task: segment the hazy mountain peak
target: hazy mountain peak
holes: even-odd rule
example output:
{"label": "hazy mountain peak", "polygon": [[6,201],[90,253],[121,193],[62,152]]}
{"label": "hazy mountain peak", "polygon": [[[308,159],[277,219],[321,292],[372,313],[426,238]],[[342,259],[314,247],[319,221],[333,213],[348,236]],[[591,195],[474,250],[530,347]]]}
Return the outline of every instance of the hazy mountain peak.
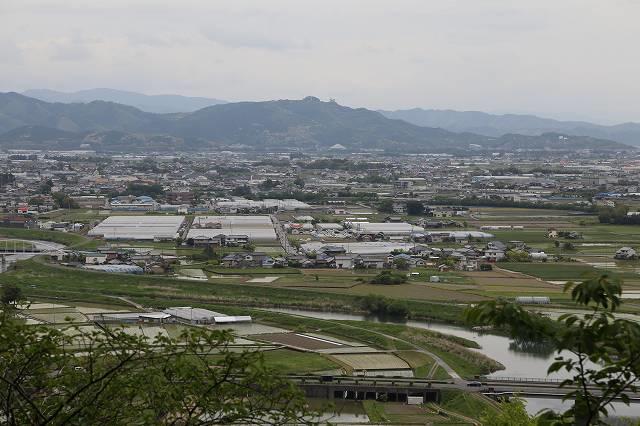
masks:
{"label": "hazy mountain peak", "polygon": [[388,118],[400,119],[419,126],[436,127],[455,132],[469,132],[489,136],[497,137],[512,133],[524,135],[540,135],[551,132],[559,132],[570,135],[578,135],[609,139],[619,142],[634,145],[640,145],[640,123],[627,123],[609,126],[582,121],[562,121],[525,114],[494,114],[478,111],[463,111],[413,108],[404,110],[390,111],[379,111]]}
{"label": "hazy mountain peak", "polygon": [[562,150],[567,151],[583,149],[608,150],[627,150],[628,146],[601,138],[574,136],[560,139],[556,134],[534,136],[511,133],[500,137],[491,137],[469,132],[457,133],[439,128],[418,126],[402,120],[387,118],[381,113],[363,108],[354,108],[309,97],[299,100],[286,100],[230,103],[211,106],[189,113],[173,114],[157,114],[109,101],[92,101],[88,103],[49,103],[18,94],[0,94],[0,132],[10,132],[0,136],[2,147],[30,147],[34,149],[51,149],[89,147],[96,150],[131,151],[203,150],[240,145],[259,150],[288,149],[322,151],[338,145],[355,152],[372,149],[401,153],[444,152],[467,152],[470,146],[480,150]]}
{"label": "hazy mountain peak", "polygon": [[108,88],[96,88],[70,92],[63,92],[46,89],[34,89],[23,92],[23,95],[48,102],[71,103],[89,103],[95,101],[115,102],[116,103],[135,107],[143,111],[157,113],[167,113],[192,112],[205,107],[225,103],[223,100],[200,97],[189,97],[178,95],[148,95],[139,93]]}

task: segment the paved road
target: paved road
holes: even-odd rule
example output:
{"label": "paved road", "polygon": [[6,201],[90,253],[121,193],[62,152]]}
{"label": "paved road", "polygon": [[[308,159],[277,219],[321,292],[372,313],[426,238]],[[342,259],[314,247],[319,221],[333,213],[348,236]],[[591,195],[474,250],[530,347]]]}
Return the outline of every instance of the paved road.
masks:
{"label": "paved road", "polygon": [[293,255],[297,254],[297,250],[292,246],[288,239],[288,237],[282,225],[276,216],[277,215],[270,215],[276,234],[284,250],[287,255]]}
{"label": "paved road", "polygon": [[[570,387],[560,388],[558,384],[522,382],[513,382],[507,383],[488,380],[483,380],[481,386],[472,386],[477,382],[460,379],[446,380],[434,380],[414,378],[392,377],[335,376],[331,382],[323,382],[321,378],[305,375],[287,375],[286,378],[295,383],[301,384],[334,386],[339,385],[367,386],[408,388],[430,388],[439,389],[462,390],[488,395],[515,395],[560,398],[564,397],[569,391],[575,389]],[[626,393],[633,402],[640,402],[640,393]],[[598,394],[597,389],[592,389],[593,393]]]}

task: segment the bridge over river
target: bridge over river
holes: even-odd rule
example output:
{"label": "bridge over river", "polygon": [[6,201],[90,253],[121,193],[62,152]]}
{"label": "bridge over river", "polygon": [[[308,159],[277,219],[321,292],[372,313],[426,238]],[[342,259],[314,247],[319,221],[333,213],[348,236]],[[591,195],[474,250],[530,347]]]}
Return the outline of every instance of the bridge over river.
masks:
{"label": "bridge over river", "polygon": [[64,247],[63,245],[51,242],[9,238],[0,239],[0,255],[31,254],[37,254],[41,253],[43,254],[58,253],[63,251]]}
{"label": "bridge over river", "polygon": [[[532,378],[482,378],[477,381],[468,381],[461,379],[439,380],[432,380],[415,378],[385,377],[320,376],[302,375],[291,375],[285,377],[298,385],[308,397],[331,399],[371,400],[382,399],[390,401],[407,402],[412,399],[415,403],[439,402],[441,390],[462,390],[479,393],[492,398],[513,396],[528,397],[538,397],[562,399],[572,388],[566,387],[560,388],[561,380]],[[632,403],[640,403],[640,393],[627,393]],[[596,394],[598,389],[593,388]]]}

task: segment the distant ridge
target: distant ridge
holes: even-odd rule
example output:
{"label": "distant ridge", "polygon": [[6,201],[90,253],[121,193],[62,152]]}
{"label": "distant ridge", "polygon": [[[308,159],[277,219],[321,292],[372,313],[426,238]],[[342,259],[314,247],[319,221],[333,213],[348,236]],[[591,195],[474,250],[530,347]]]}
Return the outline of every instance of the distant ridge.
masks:
{"label": "distant ridge", "polygon": [[89,103],[93,101],[103,101],[112,102],[135,107],[145,112],[160,113],[169,113],[192,112],[208,106],[226,103],[226,101],[216,99],[200,97],[190,97],[178,95],[148,95],[134,92],[118,90],[106,88],[97,88],[71,92],[62,92],[46,89],[37,89],[27,90],[21,94],[48,102],[73,103]]}
{"label": "distant ridge", "polygon": [[50,103],[15,93],[0,93],[0,147],[51,150],[77,148],[124,152],[235,149],[269,151],[283,149],[322,152],[337,146],[344,147],[344,151],[359,152],[374,150],[393,153],[425,153],[432,152],[467,153],[471,151],[559,151],[568,152],[586,149],[624,151],[633,148],[617,142],[585,136],[567,136],[560,133],[547,133],[537,136],[509,134],[497,138],[467,132],[457,133],[438,128],[417,126],[401,120],[387,118],[380,113],[363,108],[352,108],[340,105],[333,101],[325,102],[311,96],[298,100],[229,103],[211,106],[190,113],[170,114],[156,114],[142,111],[134,107],[105,101],[95,101],[88,103]]}
{"label": "distant ridge", "polygon": [[419,126],[437,127],[456,132],[470,132],[483,135],[497,137],[511,133],[527,135],[539,135],[550,132],[555,132],[570,135],[581,135],[612,140],[640,147],[640,123],[626,123],[609,126],[596,124],[584,121],[563,121],[539,117],[534,115],[509,114],[499,115],[476,111],[462,111],[413,108],[404,110],[388,111],[379,111],[388,118],[400,119]]}

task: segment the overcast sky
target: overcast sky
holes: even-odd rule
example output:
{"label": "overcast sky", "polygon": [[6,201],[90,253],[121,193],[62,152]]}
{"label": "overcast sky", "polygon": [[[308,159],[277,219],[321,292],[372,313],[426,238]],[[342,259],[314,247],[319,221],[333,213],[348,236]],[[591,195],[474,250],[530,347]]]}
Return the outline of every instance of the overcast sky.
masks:
{"label": "overcast sky", "polygon": [[557,118],[583,118],[606,122],[640,121],[640,1],[636,0],[335,0],[122,0],[0,0],[0,91],[20,91],[34,87],[70,91],[101,86],[153,94],[172,93],[235,100],[291,99],[314,95],[324,99],[333,98],[345,105],[389,109],[418,107],[499,112],[530,112]]}

